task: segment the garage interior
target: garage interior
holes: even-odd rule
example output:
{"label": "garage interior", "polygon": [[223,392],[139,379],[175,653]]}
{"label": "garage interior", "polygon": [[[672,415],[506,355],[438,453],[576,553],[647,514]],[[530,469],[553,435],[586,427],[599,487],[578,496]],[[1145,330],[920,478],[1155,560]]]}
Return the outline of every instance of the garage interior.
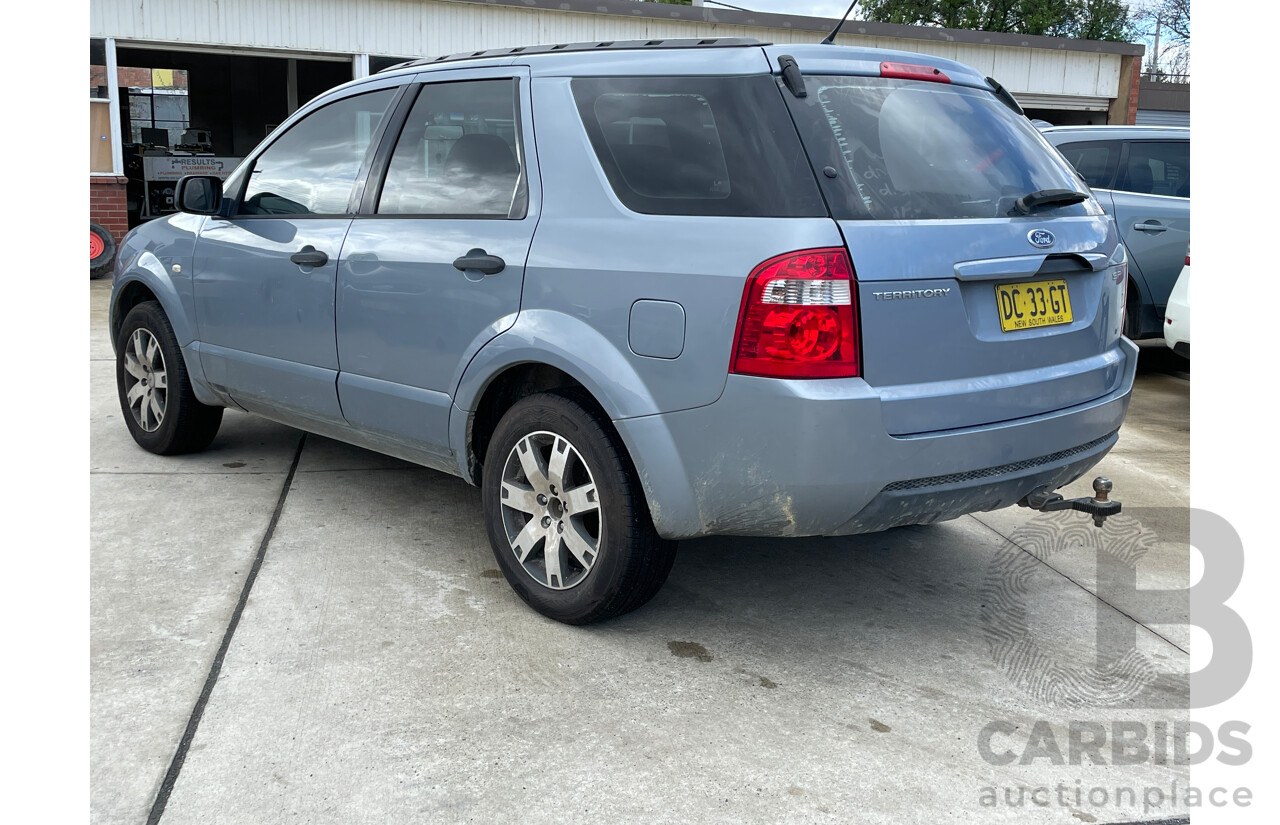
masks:
{"label": "garage interior", "polygon": [[[147,158],[193,158],[216,159],[218,173],[224,176],[298,107],[329,89],[354,78],[351,56],[313,56],[309,59],[218,51],[171,50],[120,45],[117,50],[118,101],[129,227],[174,211],[173,190],[180,173],[170,163],[147,162]],[[408,59],[396,57],[370,57],[371,72]],[[101,77],[105,78],[105,65],[100,64]]]}

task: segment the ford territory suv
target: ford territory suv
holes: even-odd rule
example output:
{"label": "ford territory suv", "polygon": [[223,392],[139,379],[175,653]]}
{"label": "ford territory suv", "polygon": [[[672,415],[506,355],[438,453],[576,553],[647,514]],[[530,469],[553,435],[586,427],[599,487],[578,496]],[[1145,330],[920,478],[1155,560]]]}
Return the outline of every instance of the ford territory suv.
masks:
{"label": "ford territory suv", "polygon": [[507,49],[409,63],[321,94],[286,121],[226,179],[186,177],[178,188],[182,212],[133,230],[118,255],[110,315],[123,417],[139,445],[160,455],[202,450],[216,435],[224,408],[239,409],[462,477],[482,489],[483,511],[496,559],[512,588],[535,609],[565,623],[595,622],[640,607],[663,585],[680,539],[717,534],[776,537],[856,534],[948,519],[1045,497],[1085,473],[1115,445],[1134,377],[1137,348],[1121,334],[1127,274],[1115,224],[999,84],[956,62],[918,54],[834,46],[715,40],[580,44]]}

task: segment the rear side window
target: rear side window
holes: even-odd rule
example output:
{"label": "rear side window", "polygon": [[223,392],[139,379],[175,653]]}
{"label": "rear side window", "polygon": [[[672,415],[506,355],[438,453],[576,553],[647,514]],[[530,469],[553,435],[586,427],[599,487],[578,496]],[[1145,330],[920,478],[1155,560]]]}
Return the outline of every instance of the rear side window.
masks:
{"label": "rear side window", "polygon": [[1057,146],[1059,150],[1092,188],[1111,188],[1122,146],[1122,141],[1093,141],[1070,143]]}
{"label": "rear side window", "polygon": [[[842,219],[911,220],[998,218],[1008,217],[1018,197],[1040,190],[1081,188],[1073,170],[1026,118],[1015,114],[988,91],[934,82],[855,76],[807,76],[807,98],[787,97],[810,155],[817,169],[828,165],[837,176],[822,180],[834,215]],[[1083,215],[1101,211],[1094,201],[1042,210],[1042,214]]]}
{"label": "rear side window", "polygon": [[591,143],[615,194],[629,210],[648,214],[755,217],[822,217],[828,214],[799,140],[774,82],[764,75],[749,77],[705,77],[581,78],[573,81],[573,92]]}
{"label": "rear side window", "polygon": [[394,151],[377,206],[377,213],[450,217],[522,218],[526,211],[526,197],[523,183],[517,105],[517,85],[512,78],[430,84],[423,87],[409,114]]}
{"label": "rear side window", "polygon": [[1137,141],[1129,143],[1129,153],[1116,188],[1129,192],[1180,197],[1190,197],[1189,155],[1189,142],[1181,141],[1146,142]]}

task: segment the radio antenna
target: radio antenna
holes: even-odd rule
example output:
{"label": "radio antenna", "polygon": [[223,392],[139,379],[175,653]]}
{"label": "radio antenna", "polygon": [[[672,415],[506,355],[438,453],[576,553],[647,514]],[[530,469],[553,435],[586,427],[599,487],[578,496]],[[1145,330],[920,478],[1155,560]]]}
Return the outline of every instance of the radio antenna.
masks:
{"label": "radio antenna", "polygon": [[822,44],[834,44],[835,39],[844,24],[856,5],[858,0],[853,0],[845,14],[830,34],[822,42]]}

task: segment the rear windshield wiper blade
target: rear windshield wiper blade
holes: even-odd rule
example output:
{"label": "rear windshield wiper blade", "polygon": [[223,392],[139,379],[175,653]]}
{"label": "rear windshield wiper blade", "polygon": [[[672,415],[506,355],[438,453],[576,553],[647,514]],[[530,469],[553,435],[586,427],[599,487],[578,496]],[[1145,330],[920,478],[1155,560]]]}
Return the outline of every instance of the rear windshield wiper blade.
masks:
{"label": "rear windshield wiper blade", "polygon": [[1022,214],[1029,214],[1039,208],[1051,206],[1065,206],[1079,203],[1089,199],[1089,194],[1069,189],[1049,189],[1036,191],[1023,196],[1015,202],[1015,210]]}

